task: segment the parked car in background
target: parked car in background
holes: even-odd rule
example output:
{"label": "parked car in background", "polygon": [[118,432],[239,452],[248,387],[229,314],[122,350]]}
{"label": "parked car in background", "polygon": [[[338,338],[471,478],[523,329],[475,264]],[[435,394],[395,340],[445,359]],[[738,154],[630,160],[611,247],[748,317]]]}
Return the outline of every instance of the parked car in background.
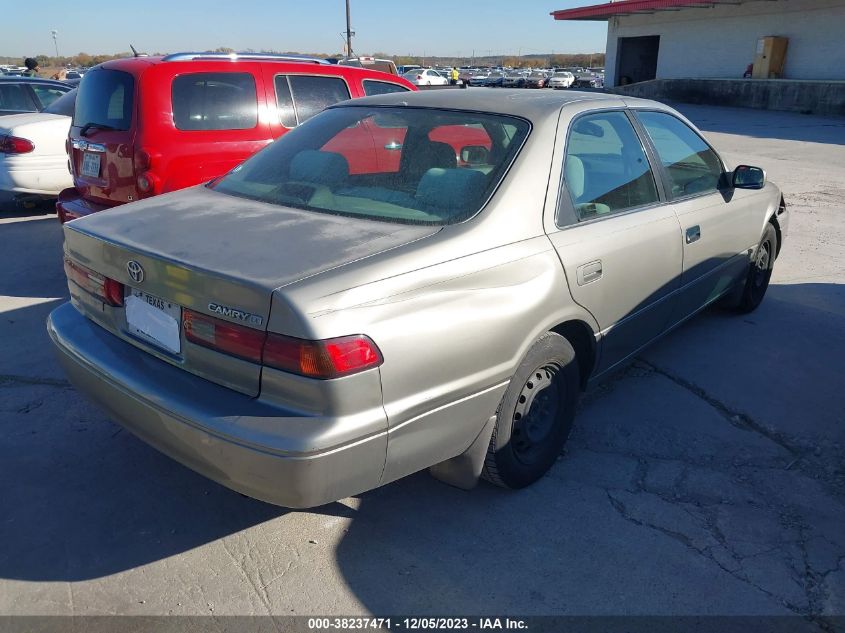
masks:
{"label": "parked car in background", "polygon": [[[394,91],[414,90],[414,85],[399,77],[376,71],[328,63],[319,59],[261,54],[237,54],[179,53],[162,57],[140,57],[109,61],[85,73],[80,86],[73,123],[69,136],[71,168],[75,186],[60,193],[56,208],[62,222],[129,202],[205,182],[223,174],[272,141],[318,113],[327,106],[343,100]],[[258,116],[263,111],[273,114],[269,117]]]}
{"label": "parked car in background", "polygon": [[[214,183],[155,198],[66,224],[64,252],[71,301],[51,312],[47,328],[68,378],[126,428],[183,464],[241,493],[284,506],[313,507],[371,489],[423,469],[454,485],[471,488],[481,474],[497,486],[520,489],[537,481],[559,459],[574,422],[581,389],[614,371],[652,341],[717,300],[749,313],[762,302],[789,222],[781,193],[756,166],[729,168],[690,122],[663,103],[577,92],[536,98],[523,92],[456,90],[386,95],[333,105]],[[381,138],[347,134],[375,125],[404,131],[398,170],[350,174],[349,161],[370,153]],[[484,131],[491,148],[460,152],[471,161],[460,167],[430,139],[448,125],[447,140],[467,129]]]}
{"label": "parked car in background", "polygon": [[482,81],[481,85],[488,87],[502,87],[505,77],[505,73],[498,71],[493,71]]}
{"label": "parked car in background", "polygon": [[573,74],[567,71],[560,71],[554,73],[548,81],[548,87],[556,89],[564,89],[572,87],[575,81],[575,78]]}
{"label": "parked car in background", "polygon": [[502,82],[502,86],[508,88],[520,88],[524,86],[525,78],[527,76],[526,72],[518,70],[512,70],[505,75]]}
{"label": "parked car in background", "polygon": [[404,64],[406,65],[401,65],[397,67],[397,71],[399,75],[403,75],[408,72],[418,69],[423,68],[419,65],[411,64]]}
{"label": "parked car in background", "polygon": [[0,115],[16,114],[28,112],[40,112],[61,96],[70,91],[73,87],[63,82],[47,79],[25,77],[3,76],[0,79]]}
{"label": "parked car in background", "polygon": [[337,63],[341,65],[353,66],[373,70],[384,72],[393,75],[399,75],[396,65],[392,60],[377,58],[370,56],[359,56],[361,57],[347,58],[340,59]]}
{"label": "parked car in background", "polygon": [[433,69],[425,69],[421,68],[406,72],[402,77],[411,83],[417,86],[448,85],[448,78],[437,71]]}
{"label": "parked car in background", "polygon": [[523,84],[524,87],[529,88],[543,88],[547,86],[548,78],[544,72],[535,71],[527,75]]}
{"label": "parked car in background", "polygon": [[583,74],[576,77],[573,86],[577,88],[602,88],[604,85],[603,78],[590,74]]}
{"label": "parked car in background", "polygon": [[55,197],[62,190],[74,184],[68,169],[68,158],[66,146],[77,91],[74,89],[64,94],[40,112],[0,116],[0,192],[10,194],[18,202],[28,201],[34,198]]}

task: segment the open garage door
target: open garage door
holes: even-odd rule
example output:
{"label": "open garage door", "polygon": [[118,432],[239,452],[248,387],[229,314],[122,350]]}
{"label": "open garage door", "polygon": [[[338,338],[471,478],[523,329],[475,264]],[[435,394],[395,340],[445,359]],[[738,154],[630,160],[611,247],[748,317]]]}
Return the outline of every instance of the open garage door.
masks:
{"label": "open garage door", "polygon": [[615,85],[625,85],[655,79],[656,75],[660,36],[643,36],[639,37],[623,37],[618,39],[618,55],[617,59]]}

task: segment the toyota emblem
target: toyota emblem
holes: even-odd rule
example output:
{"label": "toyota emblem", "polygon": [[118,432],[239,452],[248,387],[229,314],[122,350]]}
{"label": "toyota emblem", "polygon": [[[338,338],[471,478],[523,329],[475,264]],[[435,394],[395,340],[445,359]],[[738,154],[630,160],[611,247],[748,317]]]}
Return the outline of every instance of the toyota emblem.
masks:
{"label": "toyota emblem", "polygon": [[127,264],[127,269],[128,273],[132,280],[138,283],[143,282],[145,274],[142,266],[137,261],[131,260]]}

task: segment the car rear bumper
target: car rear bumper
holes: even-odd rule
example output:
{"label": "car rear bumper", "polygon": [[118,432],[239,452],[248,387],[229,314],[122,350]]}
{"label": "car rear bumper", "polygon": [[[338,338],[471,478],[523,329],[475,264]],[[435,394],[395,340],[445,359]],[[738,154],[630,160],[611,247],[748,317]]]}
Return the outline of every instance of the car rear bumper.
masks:
{"label": "car rear bumper", "polygon": [[[296,508],[314,507],[379,486],[387,449],[386,418],[383,431],[335,446],[321,446],[320,434],[327,424],[353,424],[352,420],[309,418],[308,424],[302,425],[302,414],[287,411],[206,381],[158,359],[122,341],[80,314],[69,302],[51,312],[46,326],[63,368],[74,385],[115,417],[116,421],[151,446],[197,472],[233,490],[273,504]],[[293,434],[291,428],[313,427],[313,439]],[[320,448],[303,451],[303,446]]]}
{"label": "car rear bumper", "polygon": [[97,204],[87,200],[81,196],[76,188],[72,187],[60,191],[56,204],[56,208],[59,220],[62,223],[97,212],[112,208],[110,205],[105,205]]}
{"label": "car rear bumper", "polygon": [[17,194],[33,194],[47,196],[56,196],[63,188],[71,186],[72,180],[68,172],[66,155],[45,155],[26,154],[15,156],[6,156],[0,155],[0,190]]}

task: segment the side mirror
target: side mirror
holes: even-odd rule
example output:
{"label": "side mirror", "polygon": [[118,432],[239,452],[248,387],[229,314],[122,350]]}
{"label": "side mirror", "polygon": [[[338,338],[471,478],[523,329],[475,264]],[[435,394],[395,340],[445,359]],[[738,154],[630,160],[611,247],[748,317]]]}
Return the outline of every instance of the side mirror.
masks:
{"label": "side mirror", "polygon": [[740,165],[733,171],[732,184],[734,188],[749,189],[762,189],[766,181],[766,175],[764,170],[760,168],[746,165]]}
{"label": "side mirror", "polygon": [[460,156],[462,162],[467,165],[482,165],[487,163],[489,158],[489,152],[485,146],[466,146],[461,149]]}

